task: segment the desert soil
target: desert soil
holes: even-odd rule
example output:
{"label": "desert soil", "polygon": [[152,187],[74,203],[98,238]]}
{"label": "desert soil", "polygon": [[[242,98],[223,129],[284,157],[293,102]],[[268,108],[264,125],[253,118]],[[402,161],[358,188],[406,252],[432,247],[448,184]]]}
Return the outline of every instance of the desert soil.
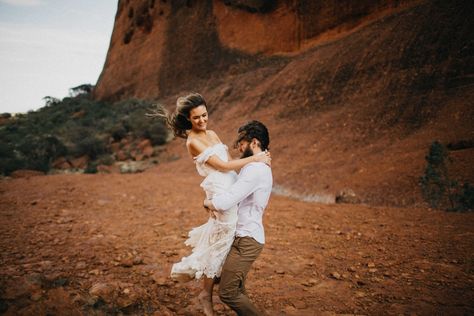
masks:
{"label": "desert soil", "polygon": [[[201,206],[204,195],[199,186],[200,179],[192,168],[179,162],[165,163],[140,174],[54,175],[0,180],[0,268],[0,313],[7,315],[92,315],[119,314],[180,315],[203,315],[195,300],[200,288],[199,282],[177,283],[168,277],[171,265],[190,251],[183,243],[190,229],[205,222],[208,216]],[[268,315],[335,315],[346,314],[369,315],[474,315],[473,213],[452,213],[424,208],[395,208],[364,205],[307,203],[273,194],[264,218],[267,240],[264,250],[253,266],[247,281],[248,292],[256,305]],[[215,292],[217,315],[235,315],[227,307],[220,303]]]}

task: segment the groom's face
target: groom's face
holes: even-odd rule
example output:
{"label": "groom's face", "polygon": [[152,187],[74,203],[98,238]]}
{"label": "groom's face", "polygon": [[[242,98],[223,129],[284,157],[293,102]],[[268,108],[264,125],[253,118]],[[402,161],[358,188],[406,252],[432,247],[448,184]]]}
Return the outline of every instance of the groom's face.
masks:
{"label": "groom's face", "polygon": [[241,154],[241,158],[245,158],[253,155],[254,154],[252,148],[251,150],[250,142],[249,142],[245,140],[242,140],[238,142],[238,147],[239,151]]}

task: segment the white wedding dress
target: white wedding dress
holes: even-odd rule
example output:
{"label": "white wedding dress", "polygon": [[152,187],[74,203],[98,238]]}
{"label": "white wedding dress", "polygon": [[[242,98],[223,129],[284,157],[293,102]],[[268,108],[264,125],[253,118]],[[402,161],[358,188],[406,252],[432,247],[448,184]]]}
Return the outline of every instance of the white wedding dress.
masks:
{"label": "white wedding dress", "polygon": [[[221,272],[222,267],[234,239],[237,219],[237,205],[223,212],[215,212],[217,219],[209,218],[208,222],[191,230],[188,235],[189,237],[185,242],[186,245],[193,247],[191,254],[172,266],[171,277],[180,280],[198,279],[204,275],[209,278],[219,277]],[[201,185],[210,200],[215,193],[225,192],[237,179],[237,175],[234,171],[226,172],[221,172],[206,164],[207,161],[211,156],[216,155],[223,161],[228,161],[228,150],[226,145],[220,143],[209,147],[194,159],[198,173],[205,178]]]}

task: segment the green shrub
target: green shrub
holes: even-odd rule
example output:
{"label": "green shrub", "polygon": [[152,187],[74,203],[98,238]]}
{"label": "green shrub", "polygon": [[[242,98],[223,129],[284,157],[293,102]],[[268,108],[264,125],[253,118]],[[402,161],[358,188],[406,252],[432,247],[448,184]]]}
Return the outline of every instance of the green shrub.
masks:
{"label": "green shrub", "polygon": [[433,208],[437,208],[441,201],[447,188],[448,176],[446,163],[445,162],[448,157],[448,150],[440,143],[436,141],[432,143],[429,153],[425,158],[428,164],[425,169],[425,173],[421,178],[421,185],[424,196]]}
{"label": "green shrub", "polygon": [[113,164],[115,160],[114,160],[113,156],[109,154],[105,154],[98,157],[95,162],[98,164],[96,165],[105,165],[109,166]]}
{"label": "green shrub", "polygon": [[448,165],[451,161],[449,157],[449,152],[447,148],[436,140],[430,147],[429,154],[424,158],[427,162],[424,175],[420,179],[420,183],[423,196],[430,206],[434,208],[442,207],[450,211],[465,211],[474,209],[474,187],[468,183],[464,183],[462,186],[455,180],[450,178],[448,170]]}
{"label": "green shrub", "polygon": [[89,162],[85,170],[84,169],[84,173],[90,174],[94,174],[98,172],[97,167],[99,165],[95,162]]}
{"label": "green shrub", "polygon": [[137,138],[147,137],[155,146],[166,142],[168,133],[162,122],[146,119],[145,114],[152,104],[146,101],[133,99],[112,103],[91,100],[90,95],[92,86],[87,84],[71,88],[69,96],[60,100],[49,96],[44,98],[45,106],[36,111],[31,111],[26,114],[19,114],[12,117],[0,127],[0,173],[8,174],[17,169],[24,168],[46,171],[50,168],[52,161],[61,156],[77,157],[88,155],[91,160],[90,172],[94,170],[93,164],[112,164],[109,146],[109,139],[119,141],[128,135]]}
{"label": "green shrub", "polygon": [[90,136],[85,137],[77,143],[77,149],[79,154],[80,152],[80,155],[85,155],[89,156],[89,158],[93,160],[97,158],[98,156],[103,154],[107,152],[107,148],[106,144],[104,140],[98,137],[93,135],[88,135]]}
{"label": "green shrub", "polygon": [[115,141],[119,141],[122,139],[127,135],[127,131],[124,126],[120,123],[110,129],[109,132],[114,140]]}
{"label": "green shrub", "polygon": [[12,172],[16,170],[24,168],[24,163],[21,159],[17,158],[15,154],[14,147],[7,143],[0,141],[0,173],[4,175],[8,175]]}
{"label": "green shrub", "polygon": [[465,211],[474,210],[474,186],[468,183],[464,183],[462,187],[461,192],[458,198],[458,210],[461,211]]}
{"label": "green shrub", "polygon": [[45,172],[49,171],[52,161],[58,157],[66,153],[66,148],[55,136],[36,136],[28,135],[27,137],[23,138],[16,148],[20,155],[20,160],[23,160],[24,164],[24,168],[29,169],[37,170]]}
{"label": "green shrub", "polygon": [[168,139],[168,129],[162,124],[155,123],[149,125],[146,131],[144,136],[150,140],[153,146],[154,145],[162,145],[166,143]]}

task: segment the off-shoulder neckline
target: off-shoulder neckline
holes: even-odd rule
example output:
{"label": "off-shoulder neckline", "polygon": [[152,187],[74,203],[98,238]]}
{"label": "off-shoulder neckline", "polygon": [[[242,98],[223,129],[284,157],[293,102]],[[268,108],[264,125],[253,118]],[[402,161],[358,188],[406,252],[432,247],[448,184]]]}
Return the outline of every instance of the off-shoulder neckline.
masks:
{"label": "off-shoulder neckline", "polygon": [[201,156],[208,151],[213,148],[219,145],[221,145],[226,146],[222,143],[217,143],[215,144],[214,144],[210,146],[209,146],[203,151],[198,155],[194,158],[197,158]]}

